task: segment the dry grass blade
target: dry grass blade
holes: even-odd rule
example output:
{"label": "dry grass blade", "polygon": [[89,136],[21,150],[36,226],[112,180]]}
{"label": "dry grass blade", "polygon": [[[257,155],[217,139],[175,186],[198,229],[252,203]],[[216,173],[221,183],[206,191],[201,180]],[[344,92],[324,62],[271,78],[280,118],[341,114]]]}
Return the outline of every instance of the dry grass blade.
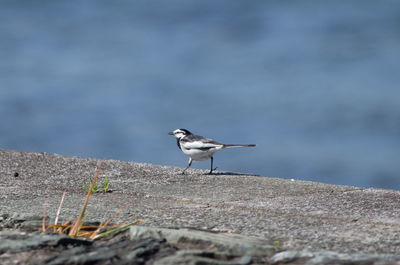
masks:
{"label": "dry grass blade", "polygon": [[[66,193],[66,191],[64,191],[61,199],[59,207],[57,211],[55,220],[54,224],[57,225],[59,217],[63,203]],[[54,231],[56,231],[55,228]]]}
{"label": "dry grass blade", "polygon": [[49,230],[49,228],[53,228],[54,230],[55,231],[59,233],[65,233],[66,230],[67,232],[67,230],[72,228],[71,222],[67,222],[64,224],[52,224],[47,227]]}
{"label": "dry grass blade", "polygon": [[44,208],[43,220],[42,223],[42,231],[45,232],[46,232],[46,205]]}
{"label": "dry grass blade", "polygon": [[66,233],[67,230],[72,228],[72,224],[71,226],[72,220],[70,220],[62,225],[64,226],[62,227],[60,227],[59,232],[62,233]]}
{"label": "dry grass blade", "polygon": [[118,227],[116,226],[120,226],[132,219],[136,217],[134,216],[135,215],[131,216],[119,223],[112,226]]}
{"label": "dry grass blade", "polygon": [[99,234],[92,238],[94,239],[98,239],[112,234],[118,232],[127,228],[130,226],[137,225],[143,222],[143,220],[139,219],[140,220],[136,220],[133,222],[129,223],[125,225],[119,226],[115,228],[100,234]]}
{"label": "dry grass blade", "polygon": [[118,210],[112,217],[103,224],[100,225],[96,230],[97,231],[94,231],[90,237],[91,239],[92,237],[92,239],[96,237],[96,236],[100,230],[101,229],[108,226],[113,219],[118,215],[120,214],[123,209],[127,207],[130,202],[129,200],[124,206],[119,209]]}
{"label": "dry grass blade", "polygon": [[116,216],[120,214],[123,209],[124,209],[129,205],[130,201],[128,201],[124,206],[119,209],[118,210],[104,225],[105,226],[109,225],[109,224]]}
{"label": "dry grass blade", "polygon": [[77,237],[79,230],[83,220],[84,214],[90,198],[91,194],[91,192],[96,182],[102,167],[104,160],[102,160],[97,170],[95,178],[93,179],[90,187],[80,214],[72,228],[69,233],[69,237],[70,236],[74,238]]}

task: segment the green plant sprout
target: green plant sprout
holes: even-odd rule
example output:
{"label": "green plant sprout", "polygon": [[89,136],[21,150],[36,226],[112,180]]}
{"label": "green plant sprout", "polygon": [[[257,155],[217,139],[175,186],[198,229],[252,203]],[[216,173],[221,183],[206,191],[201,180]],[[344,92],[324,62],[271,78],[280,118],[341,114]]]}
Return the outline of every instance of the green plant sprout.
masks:
{"label": "green plant sprout", "polygon": [[[95,193],[102,192],[106,193],[111,192],[110,185],[110,183],[107,176],[106,175],[103,184],[102,182],[103,190],[100,189],[100,185],[96,182],[97,183],[94,183],[92,190],[91,188],[91,193]],[[85,183],[81,185],[82,190],[86,193],[89,191],[89,188],[93,180],[94,179],[90,178],[90,182],[89,183]]]}
{"label": "green plant sprout", "polygon": [[106,175],[103,183],[103,189],[105,193],[107,193],[111,191],[110,188],[108,178]]}
{"label": "green plant sprout", "polygon": [[280,241],[277,240],[273,242],[273,245],[276,247],[280,247],[281,244]]}

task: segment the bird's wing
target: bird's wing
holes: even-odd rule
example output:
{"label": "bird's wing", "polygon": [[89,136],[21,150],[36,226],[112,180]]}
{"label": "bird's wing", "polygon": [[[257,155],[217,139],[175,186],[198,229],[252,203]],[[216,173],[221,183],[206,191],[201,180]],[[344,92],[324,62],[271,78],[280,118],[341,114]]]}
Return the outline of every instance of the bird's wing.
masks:
{"label": "bird's wing", "polygon": [[181,145],[182,145],[187,149],[198,149],[205,150],[218,147],[222,147],[224,145],[222,144],[211,139],[210,139],[195,135],[190,135],[191,137],[188,136],[181,139]]}

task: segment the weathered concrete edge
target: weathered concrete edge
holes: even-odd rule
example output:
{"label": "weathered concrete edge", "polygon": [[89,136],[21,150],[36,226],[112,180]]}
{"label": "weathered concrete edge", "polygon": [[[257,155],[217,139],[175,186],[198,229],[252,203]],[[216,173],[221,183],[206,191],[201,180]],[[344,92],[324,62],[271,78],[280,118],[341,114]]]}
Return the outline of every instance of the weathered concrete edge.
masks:
{"label": "weathered concrete edge", "polygon": [[159,239],[164,239],[171,243],[177,243],[181,241],[190,241],[197,242],[201,241],[216,246],[221,246],[230,249],[234,254],[244,256],[266,256],[274,264],[285,264],[299,261],[300,260],[308,260],[307,264],[323,264],[341,262],[345,263],[347,262],[364,264],[365,262],[370,263],[386,261],[389,262],[395,262],[400,261],[400,255],[382,254],[347,254],[330,251],[321,251],[301,250],[297,251],[281,249],[280,247],[271,245],[265,240],[258,238],[226,233],[213,233],[189,229],[171,229],[159,227],[132,226],[130,229],[130,235],[131,239],[144,239],[148,238]]}
{"label": "weathered concrete edge", "polygon": [[[375,258],[373,257],[383,258],[391,260],[399,258],[397,256],[389,255],[373,255],[365,254],[367,255],[363,255],[363,257],[368,257]],[[285,251],[289,254],[296,256],[304,257],[309,255],[310,252],[304,251],[295,251],[289,252],[291,251]],[[84,159],[88,160],[88,159],[88,158],[72,157],[66,157],[68,156],[53,154],[56,156],[73,159]],[[141,165],[160,167],[159,165],[155,165],[143,163],[129,162],[127,163],[133,163]],[[90,161],[91,160],[95,161],[99,161],[99,159],[91,158],[89,158]],[[178,171],[178,168],[172,167],[170,167],[174,171]],[[362,189],[364,188],[351,187],[349,188],[358,189]],[[166,166],[165,166],[160,166],[164,168],[170,168]],[[351,257],[347,254],[343,254],[343,255],[347,255],[346,257]],[[107,160],[110,161],[117,161],[119,160]],[[126,161],[119,161],[120,162],[126,163]],[[321,252],[316,252],[313,254],[318,253],[323,253]],[[326,185],[330,185],[334,186],[336,185],[328,184]],[[384,190],[385,191],[391,192],[390,191],[390,190]],[[331,253],[335,253],[333,252],[328,252]],[[375,189],[375,190],[379,190],[379,189]],[[380,189],[381,190],[382,190],[384,189]]]}

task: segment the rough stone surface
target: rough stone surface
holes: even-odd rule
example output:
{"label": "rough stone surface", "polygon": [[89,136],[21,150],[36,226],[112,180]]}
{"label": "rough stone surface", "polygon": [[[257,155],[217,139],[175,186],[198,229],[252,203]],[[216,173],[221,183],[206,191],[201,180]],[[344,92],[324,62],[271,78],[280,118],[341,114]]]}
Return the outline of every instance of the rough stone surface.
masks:
{"label": "rough stone surface", "polygon": [[0,232],[0,264],[33,264],[47,258],[54,251],[58,252],[61,248],[69,248],[73,247],[75,249],[84,246],[88,246],[92,244],[90,241],[78,239],[73,239],[65,235],[55,234],[50,234],[30,233],[22,231],[15,231],[5,230]]}
{"label": "rough stone surface", "polygon": [[[312,182],[255,176],[228,172],[218,172],[214,175],[205,175],[206,171],[190,169],[187,175],[180,175],[181,168],[130,162],[106,160],[99,178],[100,184],[107,175],[112,192],[93,194],[88,207],[86,220],[104,221],[127,202],[127,206],[115,221],[121,221],[133,215],[145,220],[143,226],[154,226],[168,228],[191,228],[217,233],[231,233],[263,240],[269,246],[278,246],[280,253],[271,254],[267,262],[277,264],[285,262],[296,264],[326,264],[320,253],[336,253],[328,256],[342,264],[350,260],[357,264],[399,264],[400,242],[400,191],[332,185]],[[58,155],[0,150],[0,230],[19,229],[25,231],[34,231],[41,222],[45,207],[48,215],[47,223],[53,222],[63,191],[66,196],[59,220],[69,220],[78,216],[85,194],[82,188],[94,176],[99,163],[97,159],[70,157]],[[168,248],[154,238],[161,246],[157,252],[168,262],[168,258],[194,256],[208,260],[207,248],[193,248],[201,254],[189,254],[178,247],[180,243]],[[20,254],[7,250],[0,256],[0,260],[11,261]],[[227,260],[221,258],[218,262],[236,262],[244,265],[249,259],[243,256]],[[292,257],[279,258],[286,253],[291,253]],[[156,261],[150,258],[142,260],[149,263]],[[79,246],[72,252],[89,246]],[[130,255],[136,257],[134,250]]]}
{"label": "rough stone surface", "polygon": [[259,238],[226,233],[212,233],[205,231],[201,231],[190,229],[171,229],[151,227],[135,226],[130,227],[130,234],[132,239],[140,239],[151,238],[166,239],[169,243],[190,242],[196,244],[204,244],[210,247],[228,250],[232,254],[239,256],[271,256],[277,252],[278,248],[273,246],[273,243]]}
{"label": "rough stone surface", "polygon": [[395,265],[400,264],[400,255],[389,255],[385,254],[379,255],[353,254],[343,254],[327,251],[318,251],[314,252],[308,251],[285,251],[276,254],[269,260],[273,264],[316,264],[334,264],[341,265],[352,264],[375,265],[383,264],[390,265]]}

